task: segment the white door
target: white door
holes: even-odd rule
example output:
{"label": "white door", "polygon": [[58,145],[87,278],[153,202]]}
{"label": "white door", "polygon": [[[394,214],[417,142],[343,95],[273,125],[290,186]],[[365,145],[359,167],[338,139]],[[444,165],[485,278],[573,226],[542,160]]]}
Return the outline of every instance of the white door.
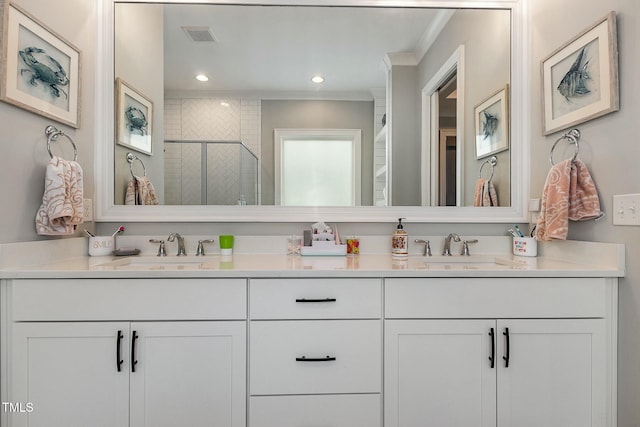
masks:
{"label": "white door", "polygon": [[[24,412],[14,411],[10,413],[10,426],[15,427],[21,426],[38,427],[125,427],[129,425],[129,418],[128,327],[128,323],[79,323],[17,323],[12,325],[12,339],[9,401],[23,405]],[[28,412],[28,403],[32,405],[32,411]],[[120,344],[120,355],[118,355],[118,340]]]}
{"label": "white door", "polygon": [[246,321],[226,322],[135,322],[131,324],[131,333],[133,340],[131,383],[131,427],[174,427],[178,426],[201,427],[245,427],[246,420]]}
{"label": "white door", "polygon": [[488,427],[496,425],[496,375],[490,359],[494,342],[489,334],[495,326],[494,320],[390,320],[385,322],[385,427],[440,427],[445,426]]}
{"label": "white door", "polygon": [[[498,426],[521,427],[568,427],[577,426],[604,427],[606,423],[606,364],[605,319],[543,319],[539,320],[518,320],[498,321],[500,366],[498,370]],[[502,359],[507,353],[507,327],[509,335],[509,365],[505,367],[506,361]]]}

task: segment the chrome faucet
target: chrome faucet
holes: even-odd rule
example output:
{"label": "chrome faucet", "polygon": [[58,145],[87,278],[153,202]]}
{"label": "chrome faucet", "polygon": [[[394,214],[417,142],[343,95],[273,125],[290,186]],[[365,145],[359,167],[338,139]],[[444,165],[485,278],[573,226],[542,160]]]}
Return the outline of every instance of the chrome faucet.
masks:
{"label": "chrome faucet", "polygon": [[171,233],[167,239],[167,241],[172,242],[174,242],[177,237],[178,245],[178,249],[177,256],[185,256],[186,254],[184,242],[184,238],[178,233]]}
{"label": "chrome faucet", "polygon": [[444,245],[444,246],[442,254],[444,256],[451,256],[451,240],[455,241],[456,242],[460,242],[461,240],[459,235],[455,233],[451,233],[445,238]]}
{"label": "chrome faucet", "polygon": [[417,243],[424,244],[423,256],[432,256],[432,254],[429,240],[416,239],[415,238],[414,243]]}

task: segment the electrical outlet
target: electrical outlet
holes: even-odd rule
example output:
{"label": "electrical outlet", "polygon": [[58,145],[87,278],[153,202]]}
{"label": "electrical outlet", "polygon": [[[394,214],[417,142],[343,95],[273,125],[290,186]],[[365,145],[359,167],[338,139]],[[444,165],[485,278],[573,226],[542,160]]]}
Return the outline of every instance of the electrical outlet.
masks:
{"label": "electrical outlet", "polygon": [[83,221],[85,222],[89,222],[93,221],[94,216],[93,213],[93,200],[91,199],[83,199]]}
{"label": "electrical outlet", "polygon": [[613,195],[613,225],[640,225],[640,194],[628,194],[624,195]]}

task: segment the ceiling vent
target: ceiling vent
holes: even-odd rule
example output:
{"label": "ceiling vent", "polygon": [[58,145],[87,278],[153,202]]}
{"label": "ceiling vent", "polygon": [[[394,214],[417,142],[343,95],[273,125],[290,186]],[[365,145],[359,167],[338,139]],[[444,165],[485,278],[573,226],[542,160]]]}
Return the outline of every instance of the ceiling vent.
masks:
{"label": "ceiling vent", "polygon": [[182,28],[191,40],[195,42],[215,42],[216,40],[210,27],[183,27]]}

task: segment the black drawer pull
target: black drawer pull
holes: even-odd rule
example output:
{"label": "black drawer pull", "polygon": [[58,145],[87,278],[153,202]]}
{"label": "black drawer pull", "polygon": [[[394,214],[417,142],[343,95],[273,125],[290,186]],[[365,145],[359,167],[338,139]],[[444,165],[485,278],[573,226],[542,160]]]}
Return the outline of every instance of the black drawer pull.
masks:
{"label": "black drawer pull", "polygon": [[121,358],[121,344],[123,337],[122,331],[118,329],[117,333],[116,358],[117,372],[121,372],[121,365],[123,364],[123,360]]}
{"label": "black drawer pull", "polygon": [[314,299],[304,298],[295,299],[297,303],[320,303],[331,302],[335,302],[338,300],[335,298],[328,298]]}
{"label": "black drawer pull", "polygon": [[132,335],[131,350],[131,372],[136,372],[136,366],[138,362],[135,355],[136,346],[136,342],[138,338],[137,332],[134,330]]}
{"label": "black drawer pull", "polygon": [[306,356],[296,357],[296,361],[301,362],[320,362],[335,361],[337,357],[333,357],[328,355],[326,357],[322,358],[307,358]]}
{"label": "black drawer pull", "polygon": [[506,355],[502,357],[505,362],[505,368],[509,368],[510,356],[510,341],[509,328],[505,328],[505,332],[503,332],[503,334],[506,338]]}
{"label": "black drawer pull", "polygon": [[490,368],[494,369],[495,365],[495,341],[494,328],[490,328],[489,337],[490,335],[491,341],[491,356],[489,357],[490,363]]}

